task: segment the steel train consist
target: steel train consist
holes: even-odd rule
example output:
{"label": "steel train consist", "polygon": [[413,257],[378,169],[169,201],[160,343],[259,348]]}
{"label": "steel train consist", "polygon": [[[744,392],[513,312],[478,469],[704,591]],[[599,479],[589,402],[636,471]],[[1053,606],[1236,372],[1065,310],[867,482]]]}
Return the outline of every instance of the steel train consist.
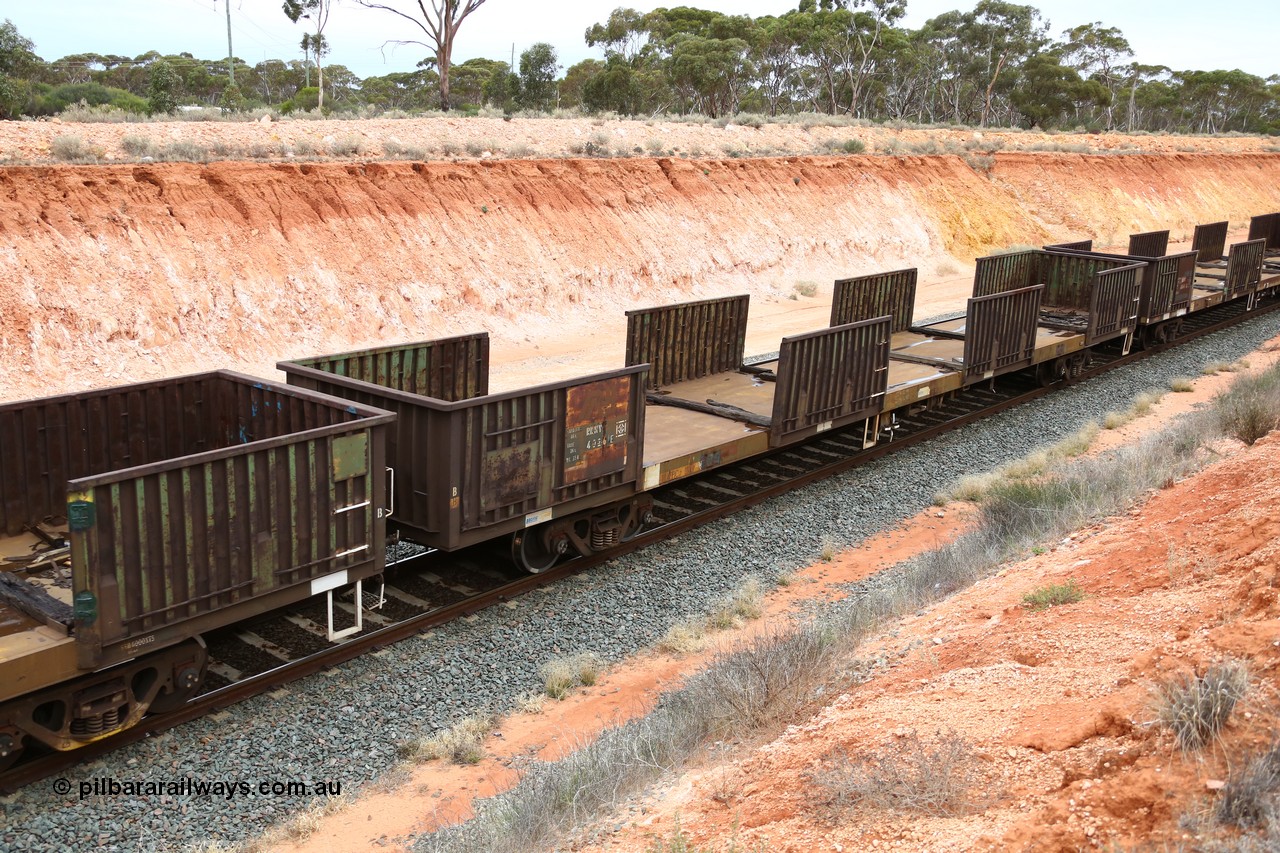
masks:
{"label": "steel train consist", "polygon": [[627,312],[626,364],[622,369],[495,395],[488,391],[488,337],[480,334],[283,362],[287,385],[221,371],[0,406],[0,770],[30,745],[68,751],[134,726],[143,715],[176,709],[199,691],[208,661],[202,635],[301,600],[324,595],[333,642],[361,630],[361,609],[335,620],[334,593],[379,577],[385,568],[388,533],[446,552],[507,536],[517,565],[542,572],[564,556],[605,551],[643,530],[659,486],[842,428],[868,446],[891,439],[897,418],[939,405],[966,387],[1017,371],[1033,371],[1047,384],[1077,375],[1100,346],[1127,350],[1176,338],[1184,318],[1228,301],[1251,309],[1263,293],[1280,288],[1280,212],[1252,218],[1248,240],[1226,247],[1227,222],[1197,226],[1191,252],[1168,254],[1168,231],[1134,235],[1126,255],[1095,252],[1088,241],[978,259],[973,292],[962,318],[914,325],[915,269],[836,281],[830,327],[782,339],[776,359],[748,365],[744,359],[748,296],[730,297]]}

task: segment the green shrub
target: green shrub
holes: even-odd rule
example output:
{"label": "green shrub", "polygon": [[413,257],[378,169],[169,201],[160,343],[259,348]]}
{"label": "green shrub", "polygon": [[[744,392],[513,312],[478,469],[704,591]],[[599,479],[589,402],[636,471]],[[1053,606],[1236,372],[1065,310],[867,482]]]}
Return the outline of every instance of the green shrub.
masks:
{"label": "green shrub", "polygon": [[1046,585],[1024,595],[1022,600],[1031,610],[1038,611],[1061,605],[1076,603],[1084,599],[1084,590],[1072,579],[1068,579],[1065,583]]}
{"label": "green shrub", "polygon": [[290,112],[299,111],[308,112],[317,109],[319,105],[319,89],[316,87],[305,87],[297,90],[294,96],[291,100],[291,107]]}

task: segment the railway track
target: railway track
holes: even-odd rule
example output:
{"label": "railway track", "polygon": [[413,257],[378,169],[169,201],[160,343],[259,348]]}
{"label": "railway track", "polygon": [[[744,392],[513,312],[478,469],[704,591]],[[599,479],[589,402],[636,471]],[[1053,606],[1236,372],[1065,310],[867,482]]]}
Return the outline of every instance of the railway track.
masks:
{"label": "railway track", "polygon": [[[373,618],[366,613],[365,631],[335,646],[325,639],[325,612],[320,602],[312,601],[208,637],[211,663],[205,691],[178,710],[157,717],[108,740],[70,752],[35,756],[0,776],[0,791],[9,792],[131,743],[419,633],[593,567],[615,557],[676,536],[769,499],[1053,392],[1026,375],[1002,376],[997,389],[985,384],[973,386],[937,407],[894,423],[890,438],[863,450],[860,431],[833,431],[813,440],[654,491],[656,526],[606,554],[570,560],[538,575],[528,575],[515,568],[491,543],[451,555],[400,545],[395,550],[396,566],[382,594],[386,601]],[[1247,314],[1239,303],[1221,306],[1189,319],[1178,340],[1122,356],[1118,350],[1103,350],[1077,382],[1158,354],[1260,314],[1280,309],[1280,299],[1272,297]],[[338,604],[354,620],[354,601]]]}

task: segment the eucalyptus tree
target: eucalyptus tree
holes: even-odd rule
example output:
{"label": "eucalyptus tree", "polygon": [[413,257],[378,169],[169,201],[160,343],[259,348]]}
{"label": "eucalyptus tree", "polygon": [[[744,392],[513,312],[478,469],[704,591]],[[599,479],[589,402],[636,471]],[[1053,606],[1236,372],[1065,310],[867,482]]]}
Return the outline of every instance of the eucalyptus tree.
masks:
{"label": "eucalyptus tree", "polygon": [[305,53],[308,49],[315,58],[317,71],[319,95],[318,107],[322,109],[324,105],[324,94],[325,90],[324,73],[321,57],[328,52],[329,45],[324,33],[331,11],[334,0],[283,0],[283,12],[295,24],[303,19],[310,20],[314,30],[309,39],[305,34],[301,45]]}
{"label": "eucalyptus tree", "polygon": [[34,51],[34,42],[20,34],[11,20],[7,19],[0,26],[0,119],[16,118],[28,99],[30,87],[29,82],[36,70],[42,63]]}
{"label": "eucalyptus tree", "polygon": [[1066,30],[1063,35],[1062,62],[1074,68],[1083,76],[1094,79],[1106,87],[1110,95],[1105,108],[1106,127],[1109,131],[1115,127],[1114,106],[1120,87],[1126,79],[1124,60],[1133,55],[1131,46],[1120,30],[1114,27],[1104,27],[1101,22],[1093,22]]}
{"label": "eucalyptus tree", "polygon": [[452,63],[452,55],[457,33],[465,19],[481,6],[486,0],[355,0],[358,4],[367,8],[383,10],[411,23],[421,32],[424,40],[412,39],[391,39],[388,44],[417,44],[432,50],[437,69],[440,101],[440,108],[445,111],[450,110],[450,71]]}
{"label": "eucalyptus tree", "polygon": [[537,42],[522,53],[519,60],[519,93],[517,99],[520,107],[548,111],[555,106],[557,92],[556,85],[556,78],[559,68],[556,50],[551,44],[544,42]]}

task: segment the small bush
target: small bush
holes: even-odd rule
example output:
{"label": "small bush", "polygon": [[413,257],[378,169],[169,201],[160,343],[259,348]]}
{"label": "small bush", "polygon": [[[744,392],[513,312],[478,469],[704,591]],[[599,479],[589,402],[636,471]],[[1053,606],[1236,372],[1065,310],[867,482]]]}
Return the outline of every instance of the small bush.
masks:
{"label": "small bush", "polygon": [[840,150],[846,154],[855,155],[864,153],[866,149],[865,143],[858,139],[846,139],[840,145]]}
{"label": "small bush", "polygon": [[543,667],[544,691],[547,696],[556,699],[564,699],[577,686],[590,686],[598,680],[601,666],[600,659],[593,653],[585,652],[575,655],[552,659]]}
{"label": "small bush", "polygon": [[905,811],[941,817],[951,817],[970,813],[979,805],[977,761],[972,746],[955,732],[939,733],[933,743],[925,743],[914,730],[885,748],[856,756],[835,753],[831,758],[836,766],[830,772],[815,774],[814,781],[828,793],[828,804],[840,810],[858,807]]}
{"label": "small bush", "polygon": [[87,144],[78,136],[58,136],[51,142],[51,154],[54,159],[60,161],[78,163],[96,163],[103,152]]}
{"label": "small bush", "polygon": [[976,172],[990,173],[994,168],[996,164],[996,160],[993,156],[982,155],[966,154],[963,158],[967,165]]}
{"label": "small bush", "polygon": [[210,150],[203,145],[190,141],[174,141],[159,152],[159,159],[175,162],[207,162],[210,158]]}
{"label": "small bush", "polygon": [[1054,606],[1076,603],[1084,599],[1084,591],[1074,579],[1068,579],[1065,583],[1048,585],[1038,588],[1023,596],[1023,603],[1034,611],[1044,610]]}
{"label": "small bush", "polygon": [[1170,382],[1170,387],[1172,391],[1179,393],[1187,393],[1194,390],[1194,380],[1189,377],[1174,377]]}
{"label": "small bush", "polygon": [[1280,818],[1280,810],[1277,795],[1280,791],[1280,741],[1275,741],[1267,751],[1245,762],[1235,762],[1222,790],[1214,811],[1214,816],[1217,822],[1245,829],[1257,828],[1272,825]]}
{"label": "small bush", "polygon": [[1166,682],[1156,688],[1156,709],[1158,722],[1173,732],[1177,744],[1185,753],[1203,747],[1222,730],[1237,703],[1247,693],[1249,681],[1248,669],[1244,663],[1233,660],[1225,660],[1209,667],[1203,675],[1189,675]]}
{"label": "small bush", "polygon": [[333,140],[328,146],[330,156],[340,157],[360,155],[364,150],[364,144],[360,137],[352,135],[344,135]]}
{"label": "small bush", "polygon": [[815,282],[809,281],[799,281],[794,287],[795,294],[805,297],[812,297],[816,295],[818,291],[818,286]]}
{"label": "small bush", "polygon": [[1210,376],[1215,375],[1220,372],[1226,372],[1231,370],[1230,365],[1221,361],[1215,361],[1205,365],[1201,370],[1202,375]]}
{"label": "small bush", "polygon": [[121,148],[129,155],[133,157],[154,157],[158,150],[155,142],[147,137],[135,135],[125,135],[121,140]]}
{"label": "small bush", "polygon": [[1235,437],[1247,445],[1251,445],[1277,427],[1280,422],[1280,372],[1273,369],[1257,376],[1245,376],[1238,379],[1229,390],[1215,398],[1213,410],[1220,430],[1225,434]]}
{"label": "small bush", "polygon": [[427,738],[401,745],[398,751],[402,757],[412,761],[423,762],[439,759],[447,759],[457,764],[477,764],[485,757],[483,745],[494,724],[494,718],[485,714],[465,718],[449,728]]}

